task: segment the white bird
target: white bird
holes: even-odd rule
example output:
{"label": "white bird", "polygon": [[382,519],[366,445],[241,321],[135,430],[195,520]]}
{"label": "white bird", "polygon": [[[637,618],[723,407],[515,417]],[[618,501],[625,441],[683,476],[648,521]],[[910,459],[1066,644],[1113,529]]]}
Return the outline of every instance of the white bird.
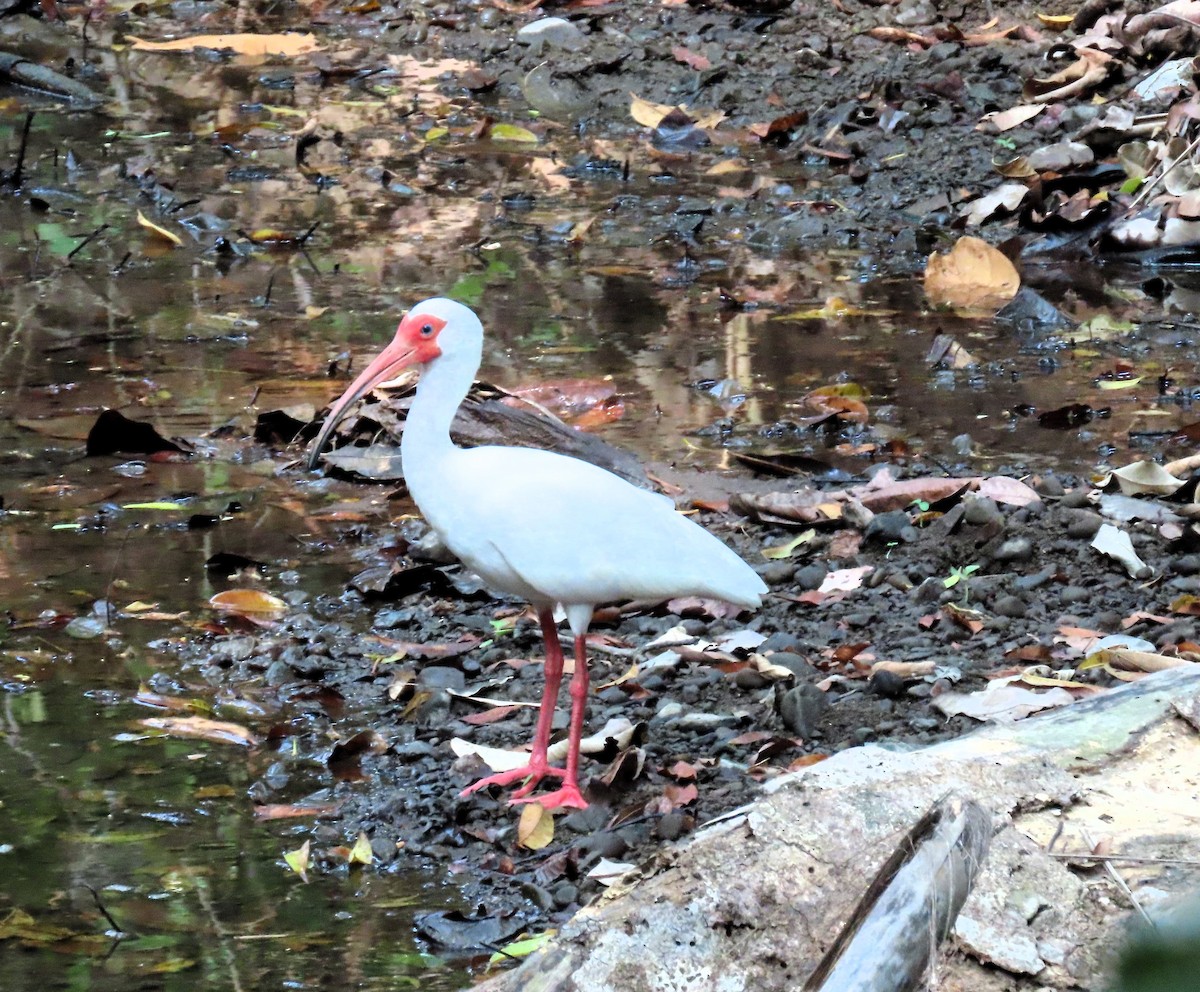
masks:
{"label": "white bird", "polygon": [[[482,361],[483,327],[474,312],[457,302],[437,297],[415,305],[403,318],[392,341],[333,404],[311,450],[308,467],[314,467],[326,440],[352,403],[408,366],[421,365],[421,375],[402,435],[401,454],[405,481],[418,508],[449,549],[494,589],[527,599],[537,612],[545,644],[545,686],[529,760],[523,767],[482,778],[464,791],[463,796],[490,785],[506,786],[524,780],[510,801],[537,801],[546,808],[587,807],[578,784],[579,749],[589,688],[585,642],[594,605],[624,599],[664,600],[683,595],[710,597],[748,608],[758,608],[767,589],[759,575],[721,541],[675,510],[670,499],[641,489],[590,463],[548,451],[506,446],[457,447],[450,438],[450,424]],[[546,753],[565,662],[553,614],[560,603],[574,638],[575,660],[566,768],[549,767]],[[547,776],[560,777],[561,788],[534,796],[534,788]]]}

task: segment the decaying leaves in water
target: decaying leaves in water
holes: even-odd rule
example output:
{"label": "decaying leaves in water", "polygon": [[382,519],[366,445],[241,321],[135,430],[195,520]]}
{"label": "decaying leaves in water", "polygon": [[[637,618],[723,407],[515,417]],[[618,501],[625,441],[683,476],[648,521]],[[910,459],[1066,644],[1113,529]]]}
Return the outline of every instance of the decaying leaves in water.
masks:
{"label": "decaying leaves in water", "polygon": [[371,865],[374,861],[374,856],[369,839],[364,831],[360,831],[354,845],[350,847],[342,846],[335,847],[329,850],[330,855],[345,859],[349,864]]}
{"label": "decaying leaves in water", "polygon": [[143,454],[151,456],[153,460],[181,460],[189,457],[189,452],[177,443],[165,438],[149,423],[131,420],[117,410],[106,409],[97,418],[88,435],[86,452],[88,456],[100,456],[114,454]]}
{"label": "decaying leaves in water", "polygon": [[299,849],[283,853],[284,860],[288,867],[300,877],[302,881],[307,882],[307,872],[310,861],[310,841],[306,839]]}
{"label": "decaying leaves in water", "polygon": [[269,820],[314,817],[328,815],[335,812],[340,807],[340,803],[316,803],[314,804],[259,804],[254,807],[254,818],[260,820]]}
{"label": "decaying leaves in water", "polygon": [[137,223],[144,228],[155,238],[175,247],[183,247],[183,241],[179,236],[147,219],[139,209],[136,215]]}
{"label": "decaying leaves in water", "polygon": [[927,264],[924,283],[925,292],[932,302],[970,310],[996,311],[1015,296],[1020,286],[1020,277],[1012,263],[1004,254],[981,239],[966,236],[959,239],[948,254],[934,253]]}
{"label": "decaying leaves in water", "polygon": [[335,777],[343,781],[359,781],[363,776],[360,763],[361,755],[366,754],[380,755],[386,753],[389,744],[375,730],[363,730],[347,739],[335,743],[326,764]]}
{"label": "decaying leaves in water", "polygon": [[321,47],[313,34],[245,34],[201,35],[160,42],[147,40],[134,36],[128,36],[127,40],[133,49],[151,52],[185,52],[200,48],[216,50],[231,50],[241,55],[261,57],[270,56],[295,56],[318,51]]}
{"label": "decaying leaves in water", "polygon": [[213,608],[228,613],[261,616],[279,616],[286,612],[288,607],[286,602],[262,590],[241,588],[223,591],[211,597],[208,604]]}
{"label": "decaying leaves in water", "polygon": [[253,733],[241,725],[197,716],[198,717],[154,717],[141,720],[139,724],[171,736],[204,740],[217,743],[233,744],[248,747],[258,746],[259,740]]}
{"label": "decaying leaves in water", "polygon": [[522,808],[517,827],[517,841],[519,845],[530,850],[539,850],[552,843],[554,835],[554,816],[538,802],[529,802]]}

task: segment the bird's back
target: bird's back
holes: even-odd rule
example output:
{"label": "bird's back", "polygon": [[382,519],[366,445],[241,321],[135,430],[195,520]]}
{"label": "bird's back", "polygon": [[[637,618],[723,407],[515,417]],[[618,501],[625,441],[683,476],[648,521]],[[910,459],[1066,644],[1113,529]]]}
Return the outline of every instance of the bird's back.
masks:
{"label": "bird's back", "polygon": [[739,556],[702,527],[677,513],[669,499],[637,488],[606,471],[578,459],[533,449],[490,446],[471,449],[453,449],[427,478],[413,489],[413,495],[427,519],[460,558],[497,588],[529,599],[567,604],[591,604],[629,598],[663,599],[685,595],[706,596],[756,608],[767,588],[760,578]]}

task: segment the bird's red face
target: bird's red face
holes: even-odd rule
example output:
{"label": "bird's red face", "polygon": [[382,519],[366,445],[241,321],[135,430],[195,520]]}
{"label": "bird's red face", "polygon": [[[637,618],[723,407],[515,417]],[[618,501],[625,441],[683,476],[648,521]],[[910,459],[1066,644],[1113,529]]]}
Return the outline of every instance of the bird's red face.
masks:
{"label": "bird's red face", "polygon": [[385,354],[395,348],[405,349],[411,357],[407,364],[423,364],[441,355],[438,339],[440,334],[446,325],[446,321],[439,317],[417,311],[410,311],[400,322],[393,343],[378,357],[383,358]]}
{"label": "bird's red face", "polygon": [[392,341],[359,375],[350,386],[333,404],[311,450],[309,468],[314,466],[319,452],[347,409],[375,386],[396,377],[403,369],[415,365],[428,363],[442,354],[438,339],[447,323],[446,319],[414,309],[402,319]]}

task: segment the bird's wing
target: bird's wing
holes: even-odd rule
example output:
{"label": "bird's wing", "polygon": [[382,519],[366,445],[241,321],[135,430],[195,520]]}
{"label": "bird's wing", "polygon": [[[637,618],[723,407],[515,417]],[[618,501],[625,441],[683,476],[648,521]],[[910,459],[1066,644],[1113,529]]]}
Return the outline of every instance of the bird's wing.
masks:
{"label": "bird's wing", "polygon": [[[767,589],[755,572],[717,538],[676,511],[670,499],[637,488],[608,472],[576,459],[530,448],[482,447],[459,452],[445,481],[453,494],[453,520],[432,520],[454,552],[479,571],[512,593],[570,604],[591,604],[625,598],[665,598],[690,594],[711,596],[754,607]],[[503,578],[518,578],[525,588]]]}

